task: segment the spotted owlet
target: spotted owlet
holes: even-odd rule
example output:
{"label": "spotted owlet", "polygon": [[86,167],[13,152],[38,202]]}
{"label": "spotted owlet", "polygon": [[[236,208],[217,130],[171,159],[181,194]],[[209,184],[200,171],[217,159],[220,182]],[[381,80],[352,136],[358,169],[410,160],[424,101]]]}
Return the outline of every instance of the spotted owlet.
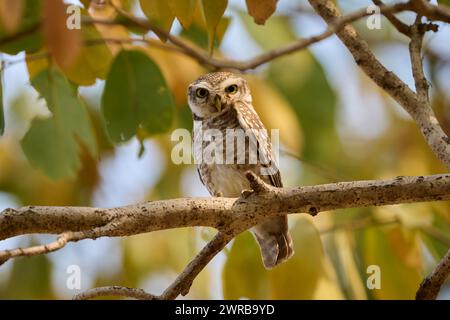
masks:
{"label": "spotted owlet", "polygon": [[[233,73],[223,72],[217,72],[204,75],[192,83],[188,89],[188,101],[193,115],[194,125],[194,157],[201,180],[212,196],[239,197],[244,190],[251,188],[245,175],[247,171],[252,171],[260,177],[267,183],[277,187],[282,187],[280,174],[272,155],[272,146],[267,132],[252,105],[252,98],[246,80]],[[294,252],[291,238],[288,230],[287,217],[283,216],[270,219],[258,225],[251,230],[260,246],[262,258],[265,267],[269,269],[290,258]]]}

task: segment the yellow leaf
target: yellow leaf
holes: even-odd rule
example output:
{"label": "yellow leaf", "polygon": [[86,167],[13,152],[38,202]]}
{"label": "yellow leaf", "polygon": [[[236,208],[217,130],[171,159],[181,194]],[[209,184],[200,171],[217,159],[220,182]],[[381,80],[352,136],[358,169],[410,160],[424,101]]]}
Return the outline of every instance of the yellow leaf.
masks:
{"label": "yellow leaf", "polygon": [[[62,67],[62,70],[67,77],[73,82],[77,84],[86,86],[94,84],[97,78],[101,79],[105,79],[113,58],[112,53],[105,43],[99,43],[94,45],[84,46],[73,64],[68,67]],[[85,40],[100,39],[101,36],[94,26],[86,26],[82,28],[83,39]]]}
{"label": "yellow leaf", "polygon": [[185,55],[175,52],[171,52],[161,49],[155,47],[151,48],[147,48],[141,49],[149,54],[153,60],[157,63],[163,74],[169,86],[178,106],[185,106],[187,102],[186,99],[186,90],[187,86],[205,71],[194,61]]}
{"label": "yellow leaf", "polygon": [[[31,79],[43,70],[47,68],[48,68],[49,64],[48,63],[49,59],[36,59],[32,58],[27,54],[25,59],[29,76],[30,80]],[[36,53],[34,53],[38,55],[43,54],[47,51],[44,49],[42,49]]]}
{"label": "yellow leaf", "polygon": [[244,232],[235,239],[228,255],[223,271],[223,294],[225,299],[238,299],[242,298],[257,299],[265,299],[269,298],[269,294],[268,271],[263,267],[259,248],[255,240],[250,232]]}
{"label": "yellow leaf", "polygon": [[255,76],[248,76],[247,79],[251,89],[253,100],[253,104],[262,121],[268,129],[280,129],[280,140],[287,148],[287,149],[295,154],[299,154],[302,143],[302,133],[299,121],[292,107],[286,99],[273,87],[265,81]]}
{"label": "yellow leaf", "polygon": [[183,27],[183,28],[187,29],[191,25],[193,18],[197,2],[196,0],[169,0],[168,2],[171,9]]}
{"label": "yellow leaf", "polygon": [[[105,44],[97,43],[99,44],[83,46],[80,52],[73,63],[68,66],[61,66],[61,69],[69,80],[79,85],[86,86],[93,85],[96,81],[96,79],[105,79],[113,57],[109,48]],[[28,56],[26,59],[29,76],[31,79],[41,71],[46,68],[48,68],[48,59],[38,59],[30,60]],[[81,29],[83,40],[101,39],[101,36],[94,26],[86,26]],[[42,50],[39,52],[43,52],[46,50]]]}
{"label": "yellow leaf", "polygon": [[246,0],[246,3],[249,15],[250,15],[254,18],[254,22],[257,24],[263,25],[268,18],[275,12],[277,0]]}
{"label": "yellow leaf", "polygon": [[15,32],[20,25],[24,9],[24,5],[23,0],[0,0],[0,18],[3,26],[7,32],[11,33]]}
{"label": "yellow leaf", "polygon": [[[113,20],[117,17],[117,13],[114,7],[110,5],[104,4],[96,4],[95,2],[91,2],[88,12],[90,16],[94,19],[103,20]],[[95,24],[95,26],[100,33],[104,39],[129,39],[129,34],[126,28],[120,25]],[[118,53],[122,48],[127,48],[131,46],[128,44],[123,44],[115,42],[107,42],[108,46],[114,55]],[[120,5],[120,2],[115,1],[115,5]]]}
{"label": "yellow leaf", "polygon": [[140,0],[140,4],[143,11],[149,20],[165,30],[170,31],[175,16],[171,9],[167,0]]}
{"label": "yellow leaf", "polygon": [[338,255],[339,263],[341,266],[341,273],[342,281],[344,282],[350,299],[365,300],[367,298],[365,282],[363,282],[355,260],[355,243],[353,234],[345,230],[334,232],[334,239],[336,243],[336,248],[340,248],[336,254]]}
{"label": "yellow leaf", "polygon": [[320,236],[310,217],[303,215],[298,217],[293,228],[291,229],[291,233],[294,244],[295,254],[291,259],[272,270],[269,274],[271,290],[272,299],[312,299],[314,296],[319,283],[320,279],[325,276],[324,259],[324,254],[321,241]]}
{"label": "yellow leaf", "polygon": [[407,237],[403,234],[400,225],[388,230],[380,228],[369,228],[364,231],[363,255],[364,259],[364,271],[369,266],[374,265],[379,267],[381,288],[369,290],[369,294],[379,299],[414,299],[416,291],[421,281],[421,270],[420,251],[419,244],[415,237]]}
{"label": "yellow leaf", "polygon": [[45,0],[43,8],[43,31],[45,38],[47,48],[59,66],[64,67],[69,67],[75,60],[81,49],[81,37],[80,30],[76,29],[69,30],[66,24],[67,20],[66,9],[66,5],[60,0],[57,1],[53,0]]}

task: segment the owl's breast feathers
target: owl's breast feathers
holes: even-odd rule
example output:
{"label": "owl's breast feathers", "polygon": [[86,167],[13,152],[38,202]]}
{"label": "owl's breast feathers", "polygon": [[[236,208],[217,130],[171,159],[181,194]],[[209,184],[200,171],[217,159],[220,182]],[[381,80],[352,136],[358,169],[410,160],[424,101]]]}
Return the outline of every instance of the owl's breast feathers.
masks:
{"label": "owl's breast feathers", "polygon": [[[250,170],[254,172],[267,182],[278,187],[282,186],[280,175],[278,169],[271,175],[261,175],[261,169],[273,165],[271,145],[267,132],[255,111],[252,107],[243,102],[236,102],[215,117],[202,120],[200,125],[194,125],[194,156],[198,164],[197,168],[202,181],[212,195],[219,196],[235,197],[239,196],[242,190],[250,188],[244,173]],[[211,150],[222,151],[219,162],[207,163],[206,158],[211,155]],[[235,129],[245,134],[245,145],[237,145]],[[255,161],[250,161],[250,151],[257,152]],[[214,136],[207,136],[210,131]],[[222,133],[217,136],[218,132]]]}

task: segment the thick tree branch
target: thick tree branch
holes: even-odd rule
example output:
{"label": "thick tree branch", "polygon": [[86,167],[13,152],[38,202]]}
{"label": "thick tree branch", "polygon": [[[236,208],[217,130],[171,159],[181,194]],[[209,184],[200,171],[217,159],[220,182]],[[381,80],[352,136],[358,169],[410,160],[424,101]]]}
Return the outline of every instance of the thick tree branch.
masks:
{"label": "thick tree branch", "polygon": [[[59,240],[50,246],[44,246],[22,249],[0,251],[0,262],[21,255],[30,255],[47,253],[63,247],[65,243],[85,239],[94,239],[105,236],[127,236],[164,229],[194,226],[208,226],[220,230],[211,242],[207,244],[170,286],[159,296],[150,296],[159,299],[172,299],[181,294],[186,294],[196,276],[225,245],[235,236],[268,218],[276,215],[298,213],[306,213],[314,215],[321,211],[355,207],[375,206],[426,201],[450,200],[450,174],[413,177],[400,177],[390,180],[355,181],[294,188],[275,188],[267,185],[250,172],[247,176],[254,192],[242,198],[187,198],[157,201],[124,207],[105,209],[82,207],[25,207],[18,209],[6,209],[0,215],[0,239],[33,233],[63,234]],[[91,290],[76,297],[87,298],[119,292],[128,292],[115,288],[111,290],[105,289]],[[134,292],[128,296],[134,297],[138,293]]]}
{"label": "thick tree branch", "polygon": [[58,234],[70,231],[76,233],[70,238],[76,241],[83,239],[93,239],[103,236],[126,236],[166,229],[197,226],[206,226],[233,233],[246,230],[271,216],[283,214],[302,213],[314,214],[321,211],[358,207],[376,206],[427,201],[450,200],[450,174],[428,176],[400,177],[390,180],[372,180],[345,182],[293,188],[271,188],[269,192],[251,195],[245,199],[227,198],[183,198],[157,201],[122,207],[105,209],[89,207],[59,207],[29,206],[16,209],[6,209],[0,215],[0,240],[20,235],[35,233]]}

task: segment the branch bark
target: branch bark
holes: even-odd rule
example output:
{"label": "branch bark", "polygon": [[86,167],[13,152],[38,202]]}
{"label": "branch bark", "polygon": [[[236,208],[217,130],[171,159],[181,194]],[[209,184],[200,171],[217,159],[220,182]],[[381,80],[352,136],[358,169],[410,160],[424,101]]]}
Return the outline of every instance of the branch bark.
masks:
{"label": "branch bark", "polygon": [[416,300],[435,300],[437,297],[442,286],[448,277],[450,273],[450,249],[446,255],[442,258],[431,274],[424,279],[419,288],[416,294]]}
{"label": "branch bark", "polygon": [[[0,215],[0,240],[20,235],[35,233],[63,234],[63,241],[58,240],[56,245],[38,247],[41,249],[29,248],[0,251],[0,261],[4,262],[11,258],[45,253],[62,248],[65,243],[107,236],[127,236],[164,229],[195,226],[208,226],[220,230],[211,242],[207,244],[170,286],[159,296],[151,296],[160,299],[175,299],[178,295],[187,293],[196,276],[225,245],[237,235],[268,218],[278,215],[298,213],[306,213],[314,215],[321,211],[355,207],[376,206],[416,202],[450,200],[450,174],[410,177],[400,177],[390,180],[355,181],[293,188],[275,188],[266,184],[252,173],[248,173],[247,177],[254,192],[244,198],[185,198],[157,201],[124,207],[105,209],[85,207],[39,207],[30,206],[17,209],[6,209]],[[105,290],[91,291],[76,298],[90,297],[115,292],[123,292],[114,287],[112,291]]]}

